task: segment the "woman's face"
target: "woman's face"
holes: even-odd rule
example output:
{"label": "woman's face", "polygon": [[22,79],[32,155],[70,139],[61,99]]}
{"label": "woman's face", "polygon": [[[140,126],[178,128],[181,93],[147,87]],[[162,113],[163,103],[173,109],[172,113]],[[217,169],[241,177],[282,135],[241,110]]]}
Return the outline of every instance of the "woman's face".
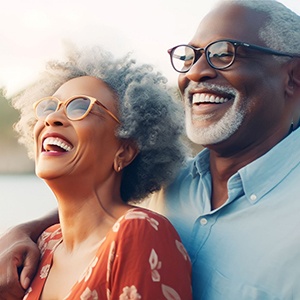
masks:
{"label": "woman's face", "polygon": [[[94,104],[89,114],[84,119],[72,121],[68,119],[64,111],[63,104],[58,110],[47,115],[44,120],[38,120],[34,128],[35,151],[36,173],[38,176],[46,180],[54,179],[63,176],[82,176],[96,180],[105,180],[113,171],[113,164],[114,156],[120,145],[120,141],[116,138],[115,133],[118,124],[101,106]],[[116,96],[113,93],[103,81],[93,77],[85,76],[72,79],[63,84],[53,95],[61,101],[64,102],[75,95],[85,95],[95,98],[107,108],[112,113],[118,117]]]}

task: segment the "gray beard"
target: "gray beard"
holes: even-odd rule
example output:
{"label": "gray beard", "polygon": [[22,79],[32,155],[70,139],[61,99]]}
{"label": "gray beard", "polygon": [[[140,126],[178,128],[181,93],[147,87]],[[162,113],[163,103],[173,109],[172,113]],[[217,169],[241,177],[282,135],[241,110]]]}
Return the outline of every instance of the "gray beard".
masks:
{"label": "gray beard", "polygon": [[[206,119],[210,119],[211,115],[196,116],[192,116],[192,110],[190,105],[186,104],[186,130],[188,138],[193,142],[200,145],[210,145],[219,143],[226,140],[230,137],[238,130],[242,123],[247,112],[246,105],[242,106],[243,107],[239,106],[240,101],[236,101],[236,98],[233,106],[228,110],[220,120],[214,123],[207,127],[198,127],[194,125],[194,122],[200,121]],[[242,103],[246,103],[243,100]]]}

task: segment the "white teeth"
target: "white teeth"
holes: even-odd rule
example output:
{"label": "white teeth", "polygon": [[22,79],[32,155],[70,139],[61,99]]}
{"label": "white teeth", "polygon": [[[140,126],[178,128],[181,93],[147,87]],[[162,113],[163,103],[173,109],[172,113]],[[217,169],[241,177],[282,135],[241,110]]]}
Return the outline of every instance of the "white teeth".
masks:
{"label": "white teeth", "polygon": [[200,93],[202,94],[194,94],[192,99],[192,103],[194,104],[201,103],[225,103],[230,100],[227,98],[219,97],[207,94],[206,94]]}
{"label": "white teeth", "polygon": [[48,148],[46,147],[50,145],[57,146],[68,152],[72,149],[66,142],[59,138],[55,137],[49,137],[45,139],[43,143],[43,148],[46,149]]}

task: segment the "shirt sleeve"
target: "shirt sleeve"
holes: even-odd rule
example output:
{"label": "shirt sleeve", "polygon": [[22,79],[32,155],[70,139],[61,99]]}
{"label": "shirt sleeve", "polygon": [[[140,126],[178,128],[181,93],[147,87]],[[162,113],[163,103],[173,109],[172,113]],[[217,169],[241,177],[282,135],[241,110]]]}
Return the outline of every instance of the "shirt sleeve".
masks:
{"label": "shirt sleeve", "polygon": [[169,221],[165,218],[157,214],[146,210],[137,209],[129,211],[121,220],[115,224],[113,229],[114,235],[110,243],[110,249],[107,269],[108,279],[108,292],[111,299],[154,299],[158,300],[163,299],[182,299],[187,300],[192,299],[191,284],[191,266],[189,257],[183,246],[177,233]]}

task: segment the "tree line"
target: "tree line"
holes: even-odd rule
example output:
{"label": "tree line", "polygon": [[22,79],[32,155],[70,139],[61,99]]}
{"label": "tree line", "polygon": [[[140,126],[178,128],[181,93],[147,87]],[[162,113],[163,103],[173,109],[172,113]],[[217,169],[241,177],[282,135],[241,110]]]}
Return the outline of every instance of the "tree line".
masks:
{"label": "tree line", "polygon": [[10,142],[17,139],[16,134],[13,129],[13,125],[18,119],[19,114],[11,105],[9,101],[5,96],[5,92],[3,88],[0,88],[0,144],[7,142]]}

